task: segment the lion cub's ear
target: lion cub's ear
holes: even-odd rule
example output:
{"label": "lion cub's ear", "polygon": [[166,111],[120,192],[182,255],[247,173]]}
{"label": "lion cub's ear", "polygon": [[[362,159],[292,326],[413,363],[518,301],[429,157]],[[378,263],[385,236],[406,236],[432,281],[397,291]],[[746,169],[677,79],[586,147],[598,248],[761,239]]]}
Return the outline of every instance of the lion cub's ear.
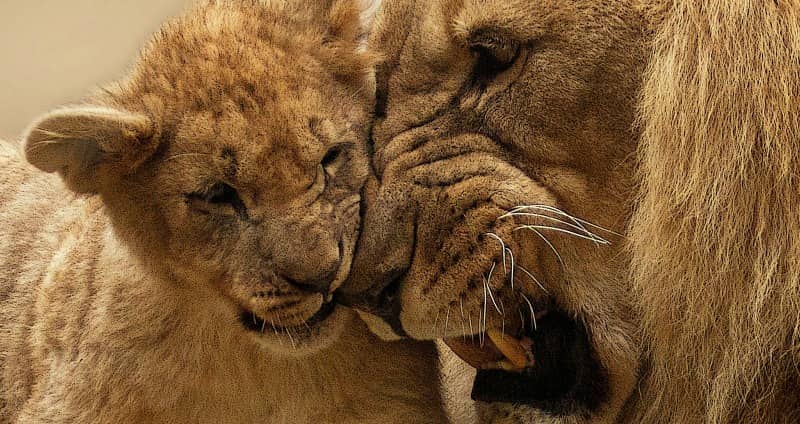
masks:
{"label": "lion cub's ear", "polygon": [[300,3],[305,7],[317,8],[315,12],[317,24],[327,32],[326,39],[330,42],[336,42],[353,43],[358,41],[363,35],[365,21],[370,12],[369,10],[372,5],[374,0],[318,0],[317,2],[311,3],[301,0]]}
{"label": "lion cub's ear", "polygon": [[156,151],[158,143],[154,136],[154,127],[150,119],[145,116],[105,107],[79,106],[56,110],[41,118],[31,126],[25,137],[25,152],[27,160],[33,165],[46,172],[58,172],[71,190],[82,193],[97,193],[99,178],[115,175],[120,176],[132,173]]}

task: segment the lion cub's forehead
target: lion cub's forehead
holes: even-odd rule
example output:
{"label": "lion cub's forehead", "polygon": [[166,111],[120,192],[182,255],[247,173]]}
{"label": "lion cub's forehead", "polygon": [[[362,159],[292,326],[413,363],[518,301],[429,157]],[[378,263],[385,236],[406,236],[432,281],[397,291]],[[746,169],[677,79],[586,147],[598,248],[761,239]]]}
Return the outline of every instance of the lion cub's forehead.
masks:
{"label": "lion cub's forehead", "polygon": [[[259,189],[264,197],[286,197],[304,191],[313,181],[318,163],[325,150],[324,139],[312,130],[315,122],[335,123],[324,127],[346,128],[350,119],[366,119],[367,105],[351,94],[360,88],[336,78],[331,72],[330,51],[325,51],[323,32],[316,29],[307,16],[286,15],[284,10],[267,2],[243,0],[206,2],[188,14],[165,25],[142,53],[130,76],[121,83],[106,90],[103,99],[124,109],[143,113],[154,120],[171,155],[191,154],[214,158],[206,176],[192,175],[191,179],[222,179]],[[350,64],[350,57],[344,52],[340,63]],[[357,70],[358,59],[353,51],[353,67]],[[348,97],[348,105],[336,101]]]}
{"label": "lion cub's forehead", "polygon": [[224,180],[271,203],[287,201],[295,196],[303,194],[314,181],[320,159],[324,155],[327,143],[337,135],[327,130],[335,125],[319,125],[320,122],[331,123],[329,119],[312,115],[297,107],[291,108],[293,102],[288,101],[280,105],[276,104],[270,111],[262,116],[242,113],[234,104],[219,113],[205,111],[188,117],[181,124],[169,144],[169,157],[200,153],[204,159],[194,162],[206,166],[201,172],[203,180]]}
{"label": "lion cub's forehead", "polygon": [[[244,1],[211,3],[200,7],[183,17],[166,24],[143,52],[130,77],[114,91],[115,97],[121,98],[135,108],[144,107],[157,114],[167,115],[189,111],[213,110],[226,102],[234,102],[244,109],[255,109],[278,100],[279,96],[291,93],[298,95],[303,87],[322,86],[328,77],[325,67],[315,54],[321,50],[321,36],[303,28],[300,23],[294,24],[267,7]],[[141,99],[141,103],[137,105],[136,99]]]}
{"label": "lion cub's forehead", "polygon": [[[289,99],[307,99],[306,110],[318,111],[320,107],[307,93],[327,94],[328,99],[320,102],[333,110],[334,97],[342,98],[362,88],[365,76],[364,61],[360,53],[328,42],[327,34],[312,17],[303,15],[308,7],[300,7],[289,15],[284,9],[270,6],[268,2],[242,0],[206,2],[194,9],[188,14],[164,25],[144,50],[129,76],[120,83],[109,87],[100,96],[102,101],[123,109],[145,114],[167,129],[176,125],[185,115],[209,111],[220,114],[232,103],[245,114],[258,115],[269,114],[273,105]],[[350,96],[352,106],[369,100],[362,97]]]}

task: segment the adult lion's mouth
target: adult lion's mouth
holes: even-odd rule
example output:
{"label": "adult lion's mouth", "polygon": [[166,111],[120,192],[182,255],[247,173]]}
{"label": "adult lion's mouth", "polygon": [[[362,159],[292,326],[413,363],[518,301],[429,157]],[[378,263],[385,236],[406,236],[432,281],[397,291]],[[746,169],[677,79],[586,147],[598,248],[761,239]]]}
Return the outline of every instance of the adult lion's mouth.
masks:
{"label": "adult lion's mouth", "polygon": [[525,322],[523,327],[489,330],[474,340],[461,338],[445,340],[446,344],[460,357],[478,370],[472,389],[472,399],[485,402],[503,402],[529,405],[556,415],[573,413],[577,410],[591,410],[604,401],[608,382],[605,372],[593,353],[586,330],[581,323],[570,318],[561,311],[553,310],[535,315],[536,319]]}

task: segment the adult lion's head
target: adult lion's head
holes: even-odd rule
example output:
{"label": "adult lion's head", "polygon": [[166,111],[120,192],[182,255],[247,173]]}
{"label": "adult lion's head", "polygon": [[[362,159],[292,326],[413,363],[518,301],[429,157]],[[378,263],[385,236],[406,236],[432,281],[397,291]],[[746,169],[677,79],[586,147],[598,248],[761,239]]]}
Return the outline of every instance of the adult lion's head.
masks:
{"label": "adult lion's head", "polygon": [[[425,339],[444,338],[457,353],[479,368],[472,394],[478,400],[525,404],[528,416],[562,417],[569,422],[643,418],[699,420],[703,417],[726,420],[767,415],[765,405],[795,406],[784,395],[798,375],[790,366],[798,358],[797,279],[798,219],[790,220],[789,195],[797,195],[797,149],[790,148],[790,137],[797,141],[798,49],[797,7],[780,1],[762,5],[716,2],[702,7],[687,3],[627,1],[386,0],[379,14],[370,45],[386,59],[377,70],[378,102],[373,137],[373,162],[376,178],[368,188],[364,227],[348,289],[350,299],[381,319],[367,316],[376,332]],[[781,238],[769,232],[769,217],[783,230]]]}

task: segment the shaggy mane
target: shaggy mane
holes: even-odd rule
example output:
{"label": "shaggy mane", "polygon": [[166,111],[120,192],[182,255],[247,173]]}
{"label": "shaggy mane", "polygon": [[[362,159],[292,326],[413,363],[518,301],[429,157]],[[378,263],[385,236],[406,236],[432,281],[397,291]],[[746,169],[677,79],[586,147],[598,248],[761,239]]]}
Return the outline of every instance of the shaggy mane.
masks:
{"label": "shaggy mane", "polygon": [[641,299],[650,368],[643,381],[642,422],[800,422],[800,184],[800,5],[796,0],[756,1],[717,1],[700,2],[682,1],[652,9],[656,27],[651,64],[644,81],[641,106],[642,131],[641,154],[642,195],[631,229],[634,280]]}

